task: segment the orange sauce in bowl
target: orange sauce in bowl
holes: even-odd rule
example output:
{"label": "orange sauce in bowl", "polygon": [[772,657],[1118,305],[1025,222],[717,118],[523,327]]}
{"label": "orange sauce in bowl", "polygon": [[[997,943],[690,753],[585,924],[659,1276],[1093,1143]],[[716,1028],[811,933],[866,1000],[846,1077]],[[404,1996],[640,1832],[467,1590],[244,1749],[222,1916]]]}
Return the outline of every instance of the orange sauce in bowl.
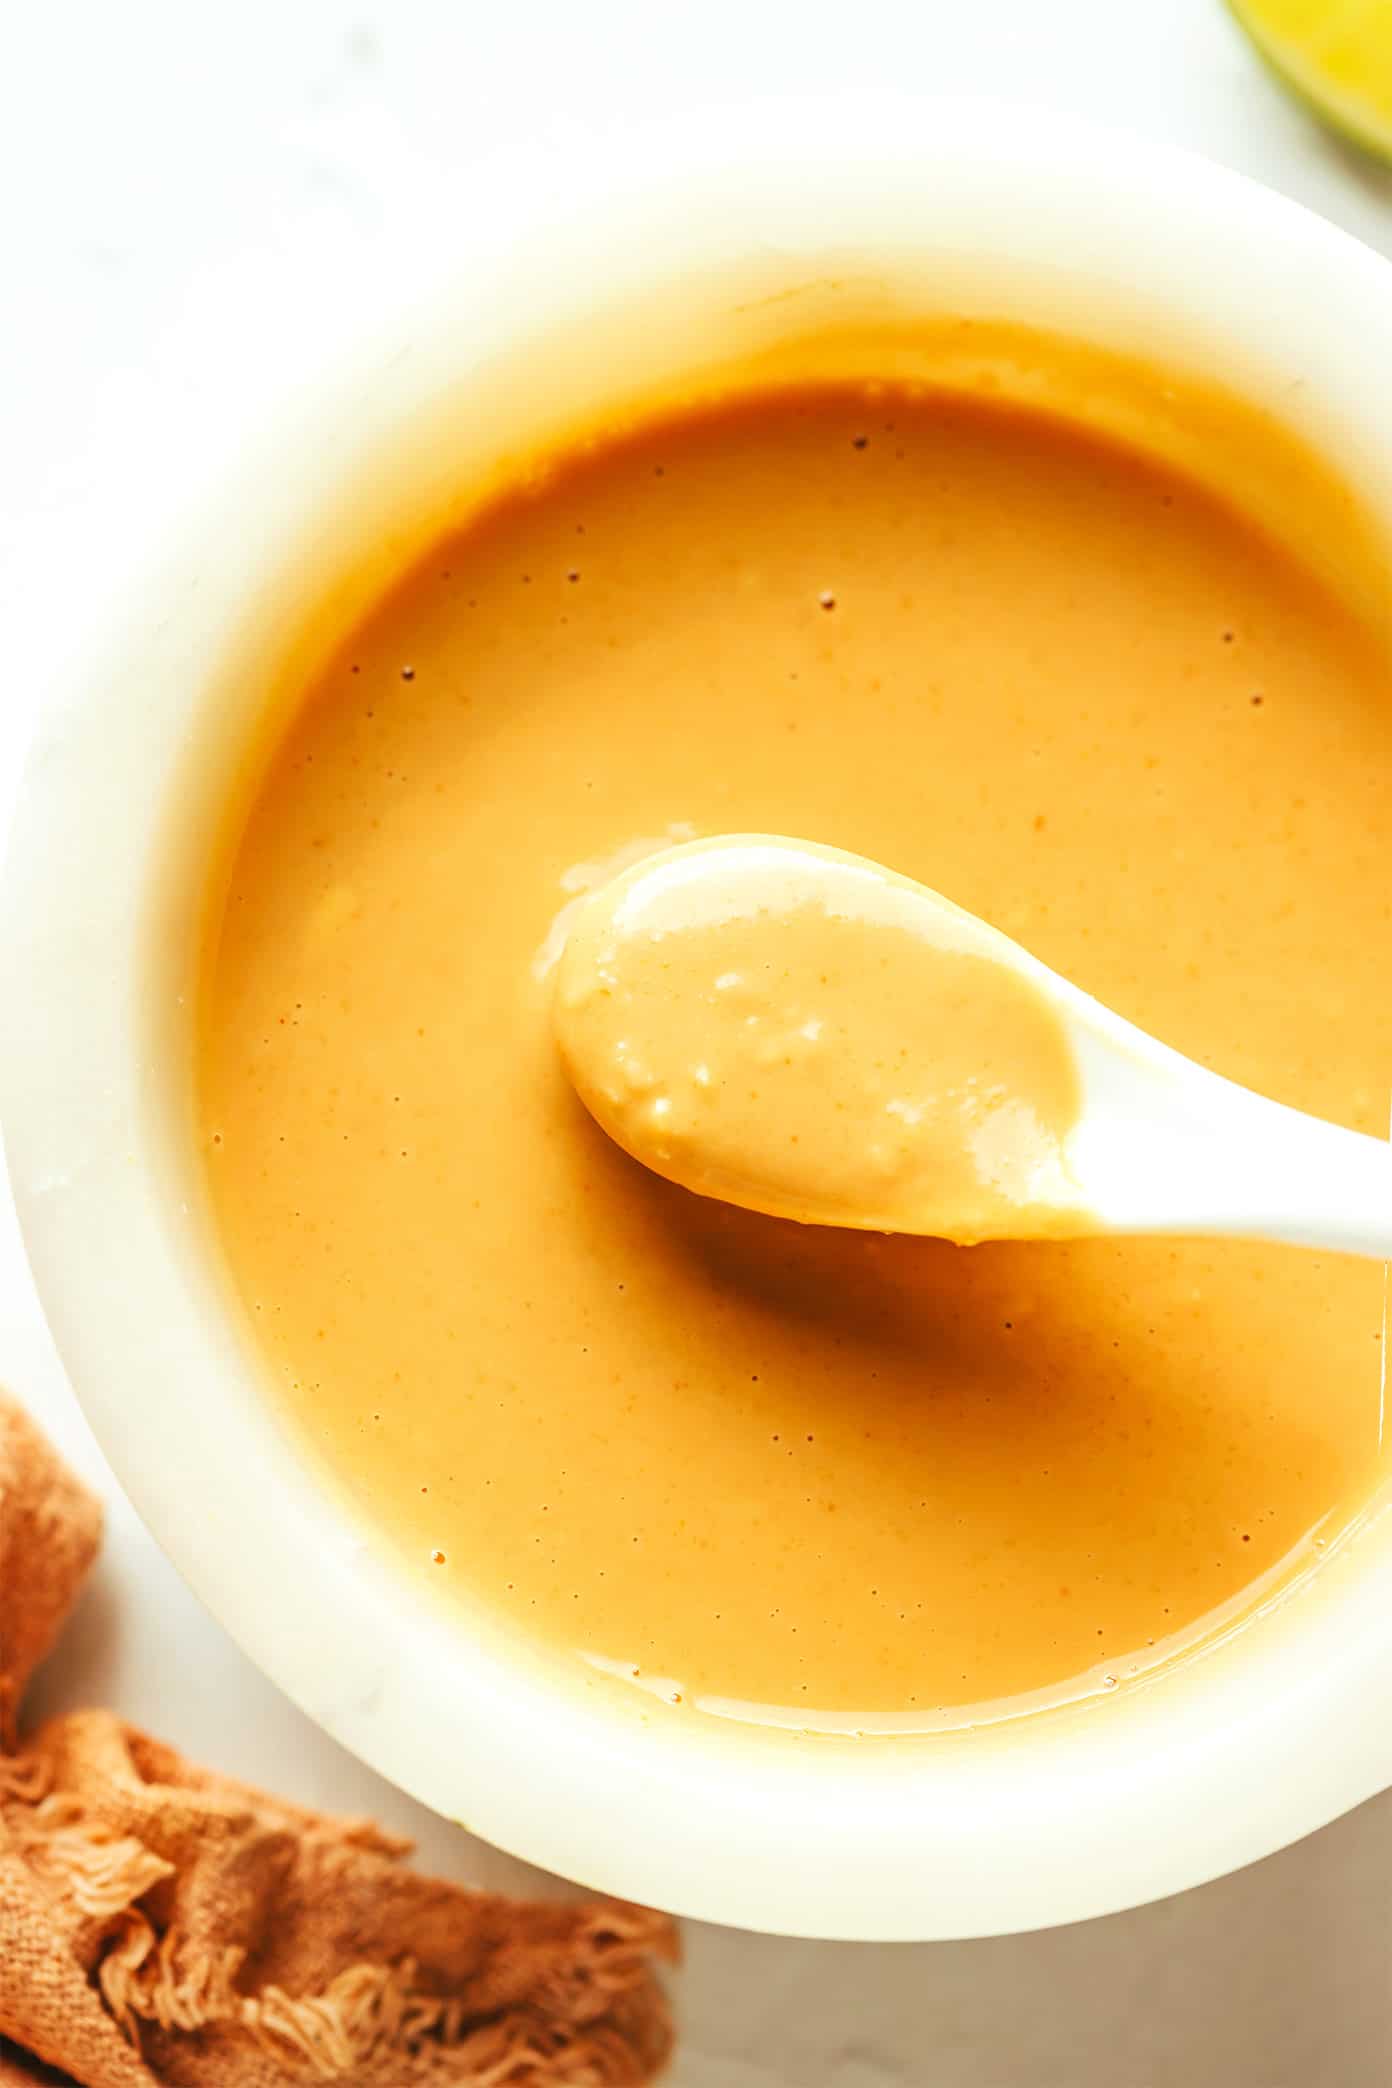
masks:
{"label": "orange sauce in bowl", "polygon": [[562,907],[644,848],[730,830],[800,834],[892,864],[996,924],[1082,987],[1200,1061],[1290,1103],[1379,1134],[1388,1123],[1392,674],[1385,648],[1322,576],[1218,486],[1066,415],[916,386],[822,380],[685,403],[578,446],[483,506],[343,636],[271,755],[235,853],[205,963],[198,1073],[209,1182],[227,1257],[279,1399],[366,1529],[461,1614],[485,1611],[577,1673],[602,1669],[692,1706],[812,1726],[931,1725],[1126,1681],[1204,1634],[1358,1511],[1380,1479],[1382,1269],[1272,1247],[1100,1239],[970,1248],[768,1219],[686,1193],[620,1153],[576,1100],[551,1038],[548,940]]}

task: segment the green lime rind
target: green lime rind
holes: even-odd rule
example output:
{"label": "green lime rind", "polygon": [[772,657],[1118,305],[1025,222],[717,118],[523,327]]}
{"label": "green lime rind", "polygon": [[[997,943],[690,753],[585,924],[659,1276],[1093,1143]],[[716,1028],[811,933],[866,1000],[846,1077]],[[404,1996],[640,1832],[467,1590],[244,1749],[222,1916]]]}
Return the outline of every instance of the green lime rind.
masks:
{"label": "green lime rind", "polygon": [[1240,0],[1227,0],[1228,10],[1274,78],[1312,114],[1340,138],[1388,166],[1392,166],[1392,119],[1329,84],[1309,62],[1267,31]]}

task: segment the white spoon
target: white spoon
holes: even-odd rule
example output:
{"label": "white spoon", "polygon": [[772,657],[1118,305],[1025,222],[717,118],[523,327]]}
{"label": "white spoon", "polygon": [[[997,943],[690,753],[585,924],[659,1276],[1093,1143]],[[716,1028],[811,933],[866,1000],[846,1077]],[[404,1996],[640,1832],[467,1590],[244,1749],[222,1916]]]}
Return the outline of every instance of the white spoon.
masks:
{"label": "white spoon", "polygon": [[557,970],[554,1025],[572,1080],[599,1123],[637,1159],[688,1188],[773,1215],[870,1229],[932,1233],[963,1241],[1098,1231],[1252,1237],[1383,1258],[1392,1257],[1392,1144],[1297,1112],[1207,1071],[1117,1016],[991,927],[926,887],[856,856],[779,837],[739,835],[686,844],[640,862],[586,898],[573,919]]}

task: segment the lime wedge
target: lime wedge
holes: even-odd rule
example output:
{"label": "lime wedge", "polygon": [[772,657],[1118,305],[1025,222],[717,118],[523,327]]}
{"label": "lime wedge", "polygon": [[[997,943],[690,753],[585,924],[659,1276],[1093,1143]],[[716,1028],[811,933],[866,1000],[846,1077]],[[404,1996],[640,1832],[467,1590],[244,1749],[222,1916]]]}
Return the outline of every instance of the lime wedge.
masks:
{"label": "lime wedge", "polygon": [[1229,0],[1231,11],[1280,78],[1317,115],[1347,139],[1392,162],[1392,0]]}

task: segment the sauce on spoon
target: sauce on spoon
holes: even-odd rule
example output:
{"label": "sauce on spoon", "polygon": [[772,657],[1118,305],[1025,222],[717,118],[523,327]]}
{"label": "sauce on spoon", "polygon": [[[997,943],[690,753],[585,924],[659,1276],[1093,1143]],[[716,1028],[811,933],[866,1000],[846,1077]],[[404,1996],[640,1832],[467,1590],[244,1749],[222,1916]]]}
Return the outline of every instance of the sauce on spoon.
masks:
{"label": "sauce on spoon", "polygon": [[927,1232],[962,1243],[1006,1235],[1059,1235],[1080,1229],[1082,1213],[1063,1158],[1081,1104],[1078,1074],[1064,1024],[991,928],[922,885],[854,855],[814,844],[756,835],[720,837],[663,851],[614,878],[577,909],[557,971],[553,1022],[570,1077],[590,1112],[616,1142],[650,1169],[698,1193],[787,1219],[870,1230]]}

